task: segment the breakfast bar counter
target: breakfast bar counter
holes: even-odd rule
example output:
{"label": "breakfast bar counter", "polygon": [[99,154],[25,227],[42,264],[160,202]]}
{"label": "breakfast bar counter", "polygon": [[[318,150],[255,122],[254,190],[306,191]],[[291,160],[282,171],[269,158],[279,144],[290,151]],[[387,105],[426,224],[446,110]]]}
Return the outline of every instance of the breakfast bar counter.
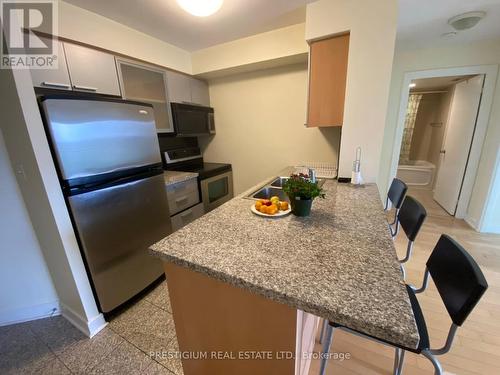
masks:
{"label": "breakfast bar counter", "polygon": [[[296,353],[311,349],[311,344],[305,336],[308,324],[317,324],[316,320],[306,323],[310,317],[321,317],[358,331],[409,347],[418,347],[419,335],[376,185],[354,186],[327,180],[323,186],[326,198],[314,200],[311,216],[302,218],[290,215],[280,218],[264,218],[251,213],[250,208],[254,201],[248,199],[244,193],[150,247],[150,252],[164,261],[180,350],[254,348],[264,342],[267,347],[289,349]],[[219,367],[224,366],[239,366],[237,360],[223,361],[195,361],[183,359],[184,372],[188,374],[207,373],[228,369],[245,373],[242,369],[257,366],[250,371],[261,370],[263,361],[239,364],[243,367]],[[281,360],[274,358],[267,361],[263,366],[277,366],[270,373],[288,373],[293,366],[296,374],[302,374],[306,365],[298,359]],[[210,362],[205,369],[200,362]]]}

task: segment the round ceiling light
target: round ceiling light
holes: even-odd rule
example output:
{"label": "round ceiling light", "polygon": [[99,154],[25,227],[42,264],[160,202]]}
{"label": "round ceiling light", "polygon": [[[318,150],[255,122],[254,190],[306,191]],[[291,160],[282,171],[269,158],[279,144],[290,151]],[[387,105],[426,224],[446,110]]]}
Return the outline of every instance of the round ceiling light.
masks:
{"label": "round ceiling light", "polygon": [[460,31],[469,29],[475,26],[481,19],[485,17],[486,13],[482,11],[475,11],[473,12],[469,12],[462,14],[453,17],[448,20],[448,24],[452,26],[455,29]]}
{"label": "round ceiling light", "polygon": [[177,2],[184,10],[193,15],[200,17],[205,17],[213,14],[217,12],[222,6],[223,0],[177,0]]}

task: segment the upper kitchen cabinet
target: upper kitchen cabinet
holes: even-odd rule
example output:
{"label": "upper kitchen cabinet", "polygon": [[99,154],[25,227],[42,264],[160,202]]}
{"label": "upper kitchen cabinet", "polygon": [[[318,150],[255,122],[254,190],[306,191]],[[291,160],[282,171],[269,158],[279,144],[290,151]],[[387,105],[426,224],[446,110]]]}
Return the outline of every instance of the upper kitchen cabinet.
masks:
{"label": "upper kitchen cabinet", "polygon": [[167,71],[168,88],[168,92],[169,98],[171,102],[180,103],[191,103],[191,91],[190,82],[191,78],[183,74],[171,71]]}
{"label": "upper kitchen cabinet", "polygon": [[191,95],[191,99],[192,103],[201,105],[206,106],[210,106],[209,90],[208,85],[205,81],[200,80],[193,78],[190,79]]}
{"label": "upper kitchen cabinet", "polygon": [[120,89],[114,56],[106,53],[74,44],[64,43],[64,48],[73,90],[85,92],[91,92],[110,95],[121,96]]}
{"label": "upper kitchen cabinet", "polygon": [[[71,83],[64,53],[63,43],[59,41],[55,41],[58,49],[58,69],[30,69],[33,83],[34,87],[52,88],[54,89],[71,90]],[[47,43],[51,42],[48,38],[41,38]]]}
{"label": "upper kitchen cabinet", "polygon": [[206,106],[210,106],[209,91],[207,83],[201,80],[193,78],[183,74],[171,71],[167,72],[169,98],[171,102],[196,104]]}
{"label": "upper kitchen cabinet", "polygon": [[342,35],[316,41],[310,43],[309,68],[309,89],[308,102],[307,127],[330,127],[343,125],[344,109],[347,75],[349,44],[349,34]]}
{"label": "upper kitchen cabinet", "polygon": [[135,100],[152,104],[154,109],[157,132],[162,133],[171,133],[174,131],[171,113],[169,97],[167,94],[167,84],[166,73],[164,70],[122,59],[117,59],[117,65],[124,99]]}

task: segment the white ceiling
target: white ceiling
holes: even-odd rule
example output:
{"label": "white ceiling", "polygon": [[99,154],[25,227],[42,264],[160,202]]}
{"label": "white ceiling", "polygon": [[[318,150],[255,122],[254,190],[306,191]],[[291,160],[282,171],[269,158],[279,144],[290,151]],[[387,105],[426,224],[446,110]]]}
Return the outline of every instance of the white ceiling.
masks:
{"label": "white ceiling", "polygon": [[96,13],[147,34],[189,51],[193,51],[244,37],[303,22],[305,21],[305,5],[314,0],[225,0],[220,10],[213,15],[206,17],[195,17],[182,10],[175,0],[63,0],[69,3]]}
{"label": "white ceiling", "polygon": [[[496,38],[500,38],[500,0],[399,0],[399,12],[397,42],[398,49],[411,49],[432,46],[441,46]],[[474,28],[460,32],[455,36],[450,38],[442,37],[441,34],[455,30],[447,24],[448,19],[456,15],[470,11],[477,11],[479,10],[486,11],[487,15]]]}

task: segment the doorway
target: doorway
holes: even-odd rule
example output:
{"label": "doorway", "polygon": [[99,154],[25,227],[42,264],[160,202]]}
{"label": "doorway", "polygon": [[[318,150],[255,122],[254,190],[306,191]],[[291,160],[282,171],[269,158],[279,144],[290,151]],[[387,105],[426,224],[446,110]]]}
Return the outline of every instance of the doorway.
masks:
{"label": "doorway", "polygon": [[[410,91],[397,172],[397,177],[404,181],[412,189],[426,190],[428,196],[433,198],[449,215],[455,216],[476,125],[477,115],[479,110],[484,80],[484,75],[466,75],[417,79],[412,81],[409,86]],[[421,190],[420,195],[426,195]]]}
{"label": "doorway", "polygon": [[480,229],[480,222],[469,218],[467,211],[473,188],[489,117],[497,73],[496,66],[472,66],[405,73],[391,166],[391,176],[398,176],[409,181],[410,191],[417,192],[425,201],[430,202],[448,215],[463,219],[476,229]]}

